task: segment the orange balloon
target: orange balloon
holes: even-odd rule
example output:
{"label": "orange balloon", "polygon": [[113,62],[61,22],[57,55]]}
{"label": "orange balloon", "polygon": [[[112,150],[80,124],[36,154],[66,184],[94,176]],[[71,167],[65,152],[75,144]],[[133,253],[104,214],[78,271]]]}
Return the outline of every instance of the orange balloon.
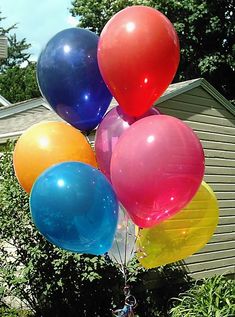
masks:
{"label": "orange balloon", "polygon": [[14,168],[17,179],[25,191],[29,193],[37,177],[45,170],[51,166],[58,163],[68,161],[78,161],[89,164],[97,168],[97,165],[95,155],[91,147],[83,134],[72,126],[62,122],[41,122],[43,123],[36,124],[31,127],[24,133],[21,136],[17,142],[14,150],[13,159]]}

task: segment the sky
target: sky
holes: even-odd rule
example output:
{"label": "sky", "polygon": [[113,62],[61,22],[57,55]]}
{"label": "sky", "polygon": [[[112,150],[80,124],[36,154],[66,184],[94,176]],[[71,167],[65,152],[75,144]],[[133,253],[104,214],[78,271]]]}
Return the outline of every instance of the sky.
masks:
{"label": "sky", "polygon": [[1,22],[1,26],[5,28],[17,23],[17,28],[15,31],[18,40],[25,38],[28,44],[29,42],[32,46],[29,51],[32,55],[31,60],[37,60],[39,54],[44,46],[55,34],[64,29],[78,25],[78,19],[71,16],[68,9],[71,8],[71,0],[0,0],[0,5],[1,17],[5,17],[7,18]]}

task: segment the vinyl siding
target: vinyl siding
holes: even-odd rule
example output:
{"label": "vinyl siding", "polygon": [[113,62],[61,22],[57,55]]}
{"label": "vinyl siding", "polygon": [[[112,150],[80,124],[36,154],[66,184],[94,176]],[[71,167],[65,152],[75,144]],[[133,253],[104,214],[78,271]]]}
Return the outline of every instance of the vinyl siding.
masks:
{"label": "vinyl siding", "polygon": [[156,105],[162,114],[166,114],[174,116],[184,121],[191,126],[201,140],[205,152],[206,160],[206,166],[205,181],[211,186],[215,193],[219,202],[220,212],[220,217],[218,226],[212,238],[204,248],[194,255],[185,260],[188,269],[193,277],[200,278],[217,274],[235,274],[235,116],[209,94],[202,88],[198,87],[161,103]]}
{"label": "vinyl siding", "polygon": [[8,41],[6,36],[2,35],[0,35],[0,59],[4,59],[8,57]]}

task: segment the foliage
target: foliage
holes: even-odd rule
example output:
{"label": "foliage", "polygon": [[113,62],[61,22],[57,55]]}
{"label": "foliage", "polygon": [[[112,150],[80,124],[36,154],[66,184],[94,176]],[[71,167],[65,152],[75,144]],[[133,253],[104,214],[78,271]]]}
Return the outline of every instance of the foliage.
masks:
{"label": "foliage", "polygon": [[[24,62],[28,62],[30,55],[27,51],[30,47],[31,45],[27,43],[26,44],[26,39],[21,39],[23,40],[18,41],[15,34],[11,34],[11,33],[15,28],[16,30],[16,24],[15,24],[7,28],[4,28],[0,26],[0,35],[4,35],[7,36],[8,40],[8,58],[6,59],[0,60],[0,73],[10,67],[19,66]],[[1,16],[1,10],[0,13],[0,23],[6,18]]]}
{"label": "foliage", "polygon": [[[34,312],[34,316],[52,317],[75,316],[100,316],[105,317],[111,315],[111,308],[123,307],[123,278],[118,268],[104,257],[74,254],[58,249],[44,239],[36,229],[31,221],[29,210],[28,197],[19,186],[14,175],[12,164],[12,146],[5,151],[0,160],[0,218],[0,272],[1,288],[4,296],[10,295],[15,296],[21,300]],[[171,296],[176,296],[188,287],[188,277],[181,269],[173,266],[167,266],[160,269],[145,271],[134,259],[129,269],[129,280],[131,287],[131,292],[136,296],[138,303],[136,310],[137,316],[158,316],[162,312],[166,311],[168,302]]]}
{"label": "foliage", "polygon": [[233,85],[234,80],[235,62],[234,56],[235,54],[235,30],[233,4],[233,0],[217,0],[213,1],[207,0],[184,0],[180,1],[176,0],[171,0],[167,1],[163,0],[103,0],[99,1],[87,0],[74,0],[70,11],[74,16],[79,15],[80,26],[89,28],[91,30],[100,33],[107,21],[116,13],[127,6],[143,4],[158,9],[167,16],[174,25],[178,33],[181,46],[181,63],[174,81],[179,81],[202,77],[206,79],[229,99],[235,99]]}
{"label": "foliage", "polygon": [[6,69],[0,76],[0,92],[5,98],[11,102],[17,102],[29,99],[39,97],[39,92],[36,77],[36,63],[30,62],[27,67],[22,68],[18,66],[16,66]]}
{"label": "foliage", "polygon": [[168,311],[171,306],[171,298],[177,296],[174,294],[178,294],[185,291],[189,288],[191,284],[191,280],[182,267],[183,266],[173,265],[169,265],[162,267],[157,270],[143,270],[143,272],[138,275],[135,284],[133,288],[133,293],[137,300],[138,305],[136,311],[136,317],[150,316],[153,317],[164,317],[168,316]]}
{"label": "foliage", "polygon": [[210,317],[224,317],[235,316],[235,280],[229,280],[222,276],[215,276],[208,279],[204,279],[202,283],[196,285],[189,290],[181,295],[175,302],[175,307],[171,309],[171,317],[179,317],[184,316],[197,317],[201,316]]}
{"label": "foliage", "polygon": [[[36,74],[36,70],[35,63],[29,61],[30,55],[28,51],[31,45],[26,42],[26,38],[19,41],[14,33],[12,35],[11,32],[16,28],[16,24],[7,28],[0,27],[0,34],[7,36],[8,40],[8,58],[0,60],[0,94],[8,100],[13,103],[41,96],[37,85]],[[1,17],[1,11],[0,14],[0,22],[6,18]],[[27,64],[27,66],[22,67],[22,64]]]}
{"label": "foliage", "polygon": [[21,310],[8,308],[4,307],[0,307],[0,316],[3,317],[32,317],[32,313],[28,312],[30,311],[25,310]]}

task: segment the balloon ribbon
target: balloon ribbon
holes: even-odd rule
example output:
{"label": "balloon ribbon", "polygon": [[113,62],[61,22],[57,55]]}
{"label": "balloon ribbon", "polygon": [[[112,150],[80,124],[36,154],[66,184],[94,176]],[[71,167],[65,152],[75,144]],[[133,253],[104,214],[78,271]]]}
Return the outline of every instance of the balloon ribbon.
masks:
{"label": "balloon ribbon", "polygon": [[112,311],[113,316],[116,317],[134,317],[134,313],[133,309],[136,307],[137,301],[136,303],[136,298],[132,295],[130,294],[130,290],[129,286],[126,285],[124,288],[125,302],[124,306],[122,309],[118,309],[114,311]]}

